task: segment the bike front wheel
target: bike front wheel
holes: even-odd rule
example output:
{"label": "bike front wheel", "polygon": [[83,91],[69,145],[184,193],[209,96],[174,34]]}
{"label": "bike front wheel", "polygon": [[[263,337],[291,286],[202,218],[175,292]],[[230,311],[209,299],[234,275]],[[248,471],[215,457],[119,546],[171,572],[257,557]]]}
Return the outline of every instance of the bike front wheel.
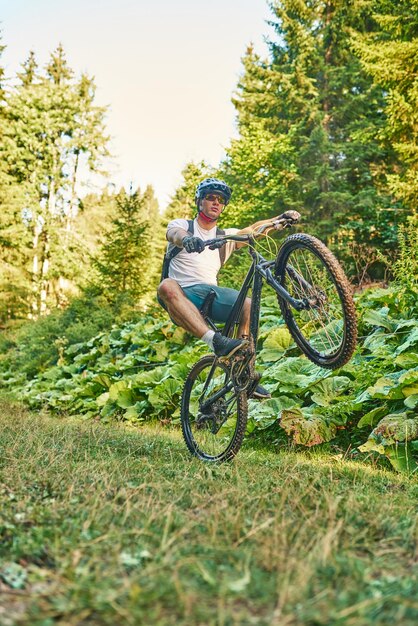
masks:
{"label": "bike front wheel", "polygon": [[221,462],[231,460],[241,447],[246,428],[248,407],[246,393],[235,389],[228,366],[220,361],[213,355],[209,355],[199,360],[192,368],[186,380],[182,395],[181,410],[181,422],[183,435],[187,446],[191,453],[204,461],[211,462]]}
{"label": "bike front wheel", "polygon": [[352,296],[350,285],[338,261],[326,246],[317,238],[304,234],[294,234],[285,240],[279,252],[275,266],[275,277],[291,296],[304,307],[299,310],[278,295],[280,308],[286,324],[293,338],[304,354],[316,364],[324,368],[335,369],[347,363],[355,350],[357,338],[357,327],[355,307]]}

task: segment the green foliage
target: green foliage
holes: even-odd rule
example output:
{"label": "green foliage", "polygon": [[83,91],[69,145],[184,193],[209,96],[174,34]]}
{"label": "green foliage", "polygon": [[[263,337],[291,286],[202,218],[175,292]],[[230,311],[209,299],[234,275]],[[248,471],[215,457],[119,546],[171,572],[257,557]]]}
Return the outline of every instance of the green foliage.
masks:
{"label": "green foliage", "polygon": [[[416,21],[410,18],[415,0],[400,4],[389,0],[348,3],[342,0],[327,4],[319,0],[307,3],[290,0],[277,0],[271,4],[276,35],[270,43],[269,59],[262,59],[249,47],[243,59],[243,70],[234,99],[238,117],[239,137],[231,142],[227,157],[219,171],[235,189],[230,214],[236,225],[271,216],[286,209],[296,209],[302,213],[304,227],[339,250],[348,270],[362,281],[367,271],[378,273],[381,269],[375,249],[396,249],[398,225],[404,222],[414,203],[404,204],[408,188],[412,195],[416,179],[416,152],[416,107],[411,106],[416,89]],[[395,89],[409,94],[404,103],[390,95]],[[391,48],[391,38],[401,40],[402,53],[398,58],[395,46]],[[405,194],[396,192],[396,182],[404,184]],[[404,128],[399,122],[396,136],[395,117],[404,119]],[[389,66],[385,62],[385,49],[390,49]],[[384,80],[379,77],[379,70],[386,73]],[[409,144],[409,158],[403,158]],[[374,53],[377,60],[373,67]]]}
{"label": "green foliage", "polygon": [[[348,266],[361,282],[370,264],[388,265],[396,281],[387,289],[375,289],[358,295],[362,342],[352,362],[336,373],[319,369],[301,356],[280,318],[276,297],[264,297],[258,362],[272,399],[262,404],[251,402],[248,433],[289,439],[296,445],[334,444],[366,455],[384,454],[396,469],[416,471],[418,390],[417,274],[416,177],[416,1],[375,0],[368,2],[275,0],[271,6],[276,37],[270,44],[270,57],[264,61],[249,48],[243,59],[243,71],[235,96],[239,136],[231,142],[226,159],[215,172],[203,162],[185,165],[183,179],[161,221],[152,191],[91,194],[81,202],[76,193],[83,169],[99,172],[107,152],[103,109],[95,104],[95,84],[86,74],[75,78],[60,44],[41,73],[32,51],[23,66],[17,86],[4,92],[0,67],[0,208],[0,321],[48,312],[49,307],[65,305],[64,291],[89,286],[90,301],[81,299],[35,323],[9,327],[0,343],[0,379],[5,388],[19,393],[31,407],[105,420],[178,422],[180,393],[188,368],[206,349],[196,341],[184,346],[184,334],[148,306],[158,280],[165,242],[163,226],[171,219],[195,215],[194,190],[202,177],[215,173],[225,178],[234,189],[233,199],[223,217],[224,224],[239,227],[290,208],[302,211],[304,226],[339,249]],[[249,264],[243,250],[222,269],[222,284],[238,287]],[[93,276],[90,260],[94,256],[100,279]]]}
{"label": "green foliage", "polygon": [[399,248],[397,257],[395,261],[391,266],[391,270],[397,282],[402,287],[402,299],[405,305],[411,313],[416,309],[416,305],[418,298],[418,219],[416,215],[409,223],[407,227],[401,227],[398,237]]}
{"label": "green foliage", "polygon": [[3,375],[7,372],[7,379],[13,384],[36,376],[58,362],[62,358],[63,350],[75,344],[87,341],[98,332],[109,328],[118,316],[117,311],[111,309],[104,299],[88,293],[84,298],[74,299],[69,307],[62,311],[58,310],[36,321],[22,322],[11,326],[0,335],[0,370]]}
{"label": "green foliage", "polygon": [[104,240],[94,260],[94,264],[98,274],[96,285],[106,296],[109,301],[115,302],[122,294],[133,302],[145,295],[155,291],[159,277],[159,261],[157,253],[158,245],[158,234],[162,231],[160,217],[158,211],[158,204],[154,196],[152,188],[148,187],[142,195],[139,190],[126,193],[123,189],[115,198],[115,207],[108,232],[105,235]]}
{"label": "green foliage", "polygon": [[369,32],[352,34],[353,48],[367,73],[386,90],[386,108],[387,122],[380,136],[390,142],[399,157],[399,166],[388,175],[389,186],[394,195],[404,201],[411,209],[415,210],[418,197],[418,166],[417,135],[418,115],[417,111],[418,91],[417,69],[418,47],[418,0],[405,0],[398,2],[387,0],[373,0],[372,5],[374,23]]}
{"label": "green foliage", "polygon": [[[263,300],[257,362],[264,386],[272,393],[272,399],[264,403],[250,402],[248,433],[254,435],[267,430],[276,437],[283,429],[295,444],[309,446],[332,441],[343,447],[350,445],[364,453],[382,453],[398,469],[407,466],[414,471],[418,433],[418,356],[417,307],[411,309],[401,285],[366,291],[357,298],[361,321],[360,333],[364,338],[352,362],[335,372],[321,369],[300,355],[280,317],[276,297],[268,294]],[[157,319],[153,310],[136,321],[119,324],[89,340],[76,342],[77,335],[84,327],[77,325],[77,315],[73,310],[64,335],[56,336],[61,323],[51,316],[29,328],[31,350],[25,349],[25,335],[15,338],[15,349],[21,358],[4,358],[0,363],[1,380],[4,386],[16,392],[33,408],[47,407],[52,411],[69,413],[107,421],[116,419],[134,423],[157,419],[163,422],[178,423],[181,391],[189,368],[207,349],[198,341],[184,343],[185,332],[163,319]],[[403,467],[395,450],[402,450]],[[3,347],[10,356],[10,344]],[[408,311],[408,317],[402,317],[402,311]]]}
{"label": "green foliage", "polygon": [[[2,65],[0,65],[0,105],[4,104],[3,103],[4,93],[4,85],[5,71]],[[0,37],[0,60],[6,46],[4,46],[1,42],[1,35]]]}
{"label": "green foliage", "polygon": [[0,130],[2,137],[0,149],[0,202],[2,209],[0,213],[0,263],[4,296],[0,311],[3,319],[27,316],[29,312],[35,317],[62,300],[64,282],[74,281],[78,265],[76,261],[77,237],[73,232],[73,222],[78,209],[77,191],[82,175],[91,172],[100,172],[102,159],[108,156],[106,135],[104,129],[105,108],[95,105],[95,87],[93,79],[85,75],[75,80],[61,45],[52,55],[44,73],[38,73],[35,57],[32,52],[19,75],[20,84],[8,90],[0,118]]}

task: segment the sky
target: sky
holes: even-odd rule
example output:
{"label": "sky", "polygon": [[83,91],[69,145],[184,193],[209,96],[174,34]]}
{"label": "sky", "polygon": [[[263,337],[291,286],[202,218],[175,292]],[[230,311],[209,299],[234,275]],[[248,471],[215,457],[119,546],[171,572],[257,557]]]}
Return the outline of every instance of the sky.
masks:
{"label": "sky", "polygon": [[109,167],[112,182],[118,186],[132,184],[144,189],[148,183],[153,186],[162,209],[166,206],[181,180],[181,171],[187,162],[204,160],[215,167],[222,158],[231,138],[236,134],[234,107],[230,101],[242,71],[241,58],[250,42],[261,56],[266,57],[269,52],[264,38],[273,36],[272,28],[266,22],[272,17],[266,0],[117,0],[0,0],[0,27],[5,48],[1,61],[9,78],[13,77],[30,50],[34,50],[38,63],[43,66],[54,49],[62,42],[70,67],[78,74],[85,72],[95,77],[97,88],[97,104],[109,106],[106,126],[111,139],[110,147],[113,157]]}

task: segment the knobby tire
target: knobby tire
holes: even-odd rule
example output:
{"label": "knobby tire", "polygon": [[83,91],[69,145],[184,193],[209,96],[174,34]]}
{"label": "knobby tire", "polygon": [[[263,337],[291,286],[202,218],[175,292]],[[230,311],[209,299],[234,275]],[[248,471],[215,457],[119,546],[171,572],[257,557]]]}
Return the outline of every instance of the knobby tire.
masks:
{"label": "knobby tire", "polygon": [[[233,419],[233,423],[231,434],[222,435],[222,426],[219,433],[213,434],[207,429],[197,427],[198,412],[197,408],[197,401],[204,380],[210,389],[211,381],[206,380],[211,374],[213,379],[219,371],[221,376],[228,377],[228,366],[222,363],[213,355],[207,355],[194,364],[186,379],[181,400],[181,424],[183,436],[188,449],[191,454],[206,462],[218,463],[232,460],[239,450],[242,444],[246,429],[248,410],[247,396],[245,391],[237,392],[233,387],[225,397],[236,405],[236,414]],[[207,444],[203,441],[205,437],[209,438]],[[213,450],[217,447],[216,454]]]}
{"label": "knobby tire", "polygon": [[[311,295],[305,285],[313,281],[309,269],[309,262],[316,265],[315,270],[318,276],[322,270],[323,276],[330,281],[329,291],[334,298],[331,306],[327,300],[329,295],[323,296],[326,302],[321,311],[321,305],[310,311],[298,312],[286,301],[278,295],[278,300],[282,315],[291,335],[304,354],[318,366],[329,369],[335,369],[341,367],[349,361],[355,349],[357,340],[357,324],[356,313],[350,285],[338,261],[327,247],[319,240],[312,236],[298,233],[287,237],[283,243],[277,257],[275,267],[275,275],[281,285],[295,297],[300,298]],[[322,323],[323,331],[318,331],[317,335],[323,334],[322,342],[324,346],[325,338],[329,332],[326,327],[331,327],[333,322],[330,314],[326,309],[332,310],[332,306],[341,308],[341,320],[337,320],[340,327],[341,340],[335,332],[334,342],[339,344],[331,348],[329,353],[320,350],[304,329],[317,323],[318,329]],[[323,294],[328,292],[320,290],[325,286],[318,281],[313,290]],[[306,281],[295,279],[295,275],[303,278],[304,267],[308,269],[305,273],[309,276]],[[299,265],[292,265],[292,261],[299,258],[303,259],[301,271]],[[304,327],[300,320],[305,314],[308,321]],[[315,333],[311,331],[314,338]]]}

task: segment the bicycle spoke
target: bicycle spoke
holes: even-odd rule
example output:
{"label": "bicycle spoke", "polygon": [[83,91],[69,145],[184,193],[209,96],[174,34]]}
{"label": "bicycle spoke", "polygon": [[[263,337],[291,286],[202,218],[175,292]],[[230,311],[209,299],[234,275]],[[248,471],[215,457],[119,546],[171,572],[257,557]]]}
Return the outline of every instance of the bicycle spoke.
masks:
{"label": "bicycle spoke", "polygon": [[233,456],[241,443],[246,421],[246,399],[243,394],[236,394],[228,367],[212,357],[206,357],[197,363],[188,377],[183,394],[182,407],[182,426],[187,445],[192,452],[204,460],[225,460]]}
{"label": "bicycle spoke", "polygon": [[294,311],[293,315],[297,324],[310,344],[320,353],[328,355],[336,352],[341,344],[343,338],[344,320],[344,314],[337,289],[327,268],[315,254],[306,249],[301,248],[293,251],[289,256],[289,263],[290,269],[286,273],[286,286],[291,296],[297,299],[310,302],[311,306],[301,311]]}

